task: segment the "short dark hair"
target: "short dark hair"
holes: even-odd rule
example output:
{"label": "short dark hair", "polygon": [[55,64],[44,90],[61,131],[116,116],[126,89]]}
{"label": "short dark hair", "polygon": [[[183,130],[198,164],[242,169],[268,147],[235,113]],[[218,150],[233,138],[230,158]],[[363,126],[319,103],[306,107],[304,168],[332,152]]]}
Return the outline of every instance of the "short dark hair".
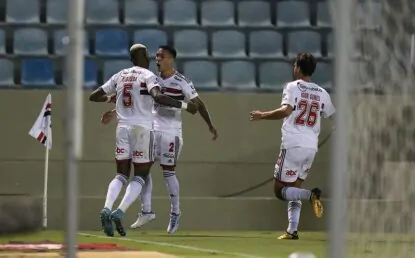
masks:
{"label": "short dark hair", "polygon": [[317,63],[316,60],[312,54],[306,53],[299,53],[296,59],[295,58],[295,63],[299,68],[301,72],[304,76],[312,76],[316,68]]}
{"label": "short dark hair", "polygon": [[175,59],[177,55],[177,52],[174,47],[173,47],[169,45],[162,45],[158,47],[164,50],[169,52],[173,57]]}

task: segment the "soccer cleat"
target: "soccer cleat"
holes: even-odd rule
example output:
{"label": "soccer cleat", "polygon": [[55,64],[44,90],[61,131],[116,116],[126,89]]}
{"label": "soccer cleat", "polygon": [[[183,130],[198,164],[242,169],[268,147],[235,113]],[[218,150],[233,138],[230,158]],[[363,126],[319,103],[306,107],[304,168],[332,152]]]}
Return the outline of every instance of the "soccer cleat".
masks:
{"label": "soccer cleat", "polygon": [[298,240],[299,238],[297,231],[295,231],[291,234],[287,232],[286,232],[282,235],[279,237],[277,238],[280,240]]}
{"label": "soccer cleat", "polygon": [[110,218],[113,223],[114,221],[115,227],[117,231],[120,235],[121,236],[126,236],[126,232],[125,231],[122,223],[122,219],[124,214],[120,209],[117,209],[111,213]]}
{"label": "soccer cleat", "polygon": [[321,218],[323,215],[323,210],[324,212],[323,206],[320,200],[321,192],[322,191],[318,188],[315,188],[311,190],[311,192],[310,201],[313,207],[316,217]]}
{"label": "soccer cleat", "polygon": [[108,208],[104,208],[100,213],[100,218],[103,231],[106,235],[106,236],[113,237],[114,235],[114,233],[112,223],[110,219],[111,212]]}
{"label": "soccer cleat", "polygon": [[179,214],[171,213],[170,216],[169,224],[167,230],[168,233],[171,234],[172,234],[178,229],[179,225],[179,221],[181,214]]}
{"label": "soccer cleat", "polygon": [[139,228],[152,221],[155,220],[155,213],[151,212],[145,213],[146,212],[142,212],[138,214],[138,217],[135,223],[133,223],[130,227],[133,229]]}

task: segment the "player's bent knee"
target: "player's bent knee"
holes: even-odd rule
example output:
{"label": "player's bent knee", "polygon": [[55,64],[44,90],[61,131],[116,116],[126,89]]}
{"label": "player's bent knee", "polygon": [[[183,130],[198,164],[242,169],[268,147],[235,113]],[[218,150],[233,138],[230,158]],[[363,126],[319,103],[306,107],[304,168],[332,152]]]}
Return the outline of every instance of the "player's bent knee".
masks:
{"label": "player's bent knee", "polygon": [[175,166],[171,166],[161,165],[162,169],[166,171],[175,171]]}
{"label": "player's bent knee", "polygon": [[146,179],[150,172],[150,170],[152,166],[153,162],[149,162],[145,163],[134,163],[134,176],[139,176],[145,179]]}
{"label": "player's bent knee", "polygon": [[281,191],[284,186],[281,182],[276,179],[274,181],[274,194],[276,197],[277,198],[281,200],[284,200],[282,196]]}

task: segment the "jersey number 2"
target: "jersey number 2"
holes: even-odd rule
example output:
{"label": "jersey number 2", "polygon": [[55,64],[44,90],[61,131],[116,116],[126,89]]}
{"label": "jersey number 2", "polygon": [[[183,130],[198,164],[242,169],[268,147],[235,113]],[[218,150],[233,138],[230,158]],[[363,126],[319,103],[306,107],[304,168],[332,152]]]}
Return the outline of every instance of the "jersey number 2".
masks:
{"label": "jersey number 2", "polygon": [[306,100],[300,100],[300,101],[297,106],[297,108],[301,111],[299,115],[296,117],[294,122],[296,125],[300,125],[304,126],[305,125],[310,127],[314,127],[317,121],[319,109],[319,103],[314,101],[310,102]]}
{"label": "jersey number 2", "polygon": [[127,83],[123,85],[123,103],[124,107],[130,108],[132,105],[132,96],[131,92],[133,88],[133,84]]}

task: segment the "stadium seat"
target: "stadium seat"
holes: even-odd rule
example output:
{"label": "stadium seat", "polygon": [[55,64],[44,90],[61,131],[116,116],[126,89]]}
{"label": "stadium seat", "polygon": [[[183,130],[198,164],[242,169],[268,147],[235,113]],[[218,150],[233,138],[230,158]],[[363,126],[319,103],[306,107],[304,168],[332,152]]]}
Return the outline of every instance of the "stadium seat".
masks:
{"label": "stadium seat", "polygon": [[52,24],[66,24],[68,19],[68,11],[67,0],[47,0],[46,11],[46,15],[47,23]]}
{"label": "stadium seat", "polygon": [[167,35],[164,31],[155,29],[147,29],[143,30],[139,30],[134,32],[134,42],[136,43],[140,43],[145,45],[149,51],[151,56],[155,56],[156,51],[157,53],[158,46],[162,45],[167,44]]}
{"label": "stadium seat", "polygon": [[105,29],[96,31],[95,44],[95,51],[97,55],[102,56],[128,56],[129,50],[129,45],[128,34],[126,31],[118,29]]}
{"label": "stadium seat", "polygon": [[330,7],[331,1],[329,4],[328,0],[322,2],[318,2],[317,7],[317,26],[320,27],[332,27],[332,20],[331,18],[332,16],[330,12]]}
{"label": "stadium seat", "polygon": [[25,86],[51,86],[55,85],[54,72],[54,66],[53,62],[49,59],[25,59],[27,60],[22,60],[21,65],[21,84]]}
{"label": "stadium seat", "polygon": [[298,53],[303,52],[307,52],[312,54],[316,57],[321,56],[321,35],[317,32],[309,30],[304,31],[293,31],[288,34],[288,55],[292,57],[296,57]]}
{"label": "stadium seat", "polygon": [[235,30],[222,30],[212,33],[212,55],[215,57],[246,57],[245,48],[245,37],[243,33]]}
{"label": "stadium seat", "polygon": [[119,11],[118,2],[120,1],[114,0],[88,0],[85,1],[86,5],[86,10],[85,15],[87,24],[119,24]]}
{"label": "stadium seat", "polygon": [[201,30],[182,30],[174,32],[174,45],[180,57],[184,57],[193,56],[193,57],[206,56],[208,55],[207,44],[208,40],[206,32]]}
{"label": "stadium seat", "polygon": [[235,25],[234,12],[234,5],[232,1],[220,0],[211,0],[207,1],[203,1],[201,8],[201,21],[202,25],[207,26],[224,26]]}
{"label": "stadium seat", "polygon": [[332,64],[331,63],[323,62],[318,62],[315,72],[312,79],[315,83],[319,84],[322,88],[328,89],[332,88],[333,72]]}
{"label": "stadium seat", "polygon": [[39,0],[8,0],[6,6],[6,23],[22,23],[26,24],[31,23],[40,23],[39,11],[40,12]]}
{"label": "stadium seat", "polygon": [[264,26],[271,26],[271,10],[269,2],[263,1],[254,1],[250,0],[248,1],[244,1],[238,2],[238,21],[239,19],[238,26],[257,26],[259,27]]}
{"label": "stadium seat", "polygon": [[125,0],[125,9],[124,7],[125,15],[125,24],[130,25],[159,25],[158,16],[158,8],[156,0]]}
{"label": "stadium seat", "polygon": [[5,48],[5,43],[6,45],[5,40],[6,42],[5,34],[4,30],[0,30],[0,53],[3,54],[6,52]]}
{"label": "stadium seat", "polygon": [[41,29],[35,28],[23,28],[14,30],[14,54],[39,55],[48,55],[47,42],[47,35],[45,31]]}
{"label": "stadium seat", "polygon": [[221,70],[222,79],[221,80],[221,85],[223,88],[244,89],[252,89],[256,88],[255,77],[255,68],[254,64],[248,61],[230,61],[222,63]]}
{"label": "stadium seat", "polygon": [[104,77],[104,82],[108,81],[113,75],[124,69],[132,67],[132,66],[131,62],[122,60],[109,60],[104,63],[104,67],[103,71]]}
{"label": "stadium seat", "polygon": [[[84,79],[83,86],[86,88],[93,89],[97,87],[98,83],[98,79],[97,75],[98,69],[96,62],[92,60],[88,59],[84,59]],[[64,85],[68,86],[68,81],[67,83],[68,78],[68,74],[64,68],[63,75],[63,81]]]}
{"label": "stadium seat", "polygon": [[218,73],[218,69],[216,63],[211,61],[189,61],[184,63],[184,73],[193,83],[196,89],[201,89],[199,88],[208,89],[218,89],[218,79],[217,81]]}
{"label": "stadium seat", "polygon": [[252,31],[249,36],[250,47],[250,51],[249,55],[252,57],[273,58],[278,57],[283,57],[283,36],[279,33],[273,30],[258,30],[256,31]]}
{"label": "stadium seat", "polygon": [[310,26],[310,22],[309,3],[306,1],[298,1],[292,0],[294,1],[282,1],[277,3],[277,27],[289,27],[306,26]]}
{"label": "stadium seat", "polygon": [[196,12],[197,10],[195,1],[189,0],[167,0],[164,4],[164,25],[196,25],[197,23]]}
{"label": "stadium seat", "polygon": [[284,86],[287,82],[292,81],[293,68],[292,64],[285,62],[262,62],[259,67],[259,72],[260,88],[278,90],[282,90]]}
{"label": "stadium seat", "polygon": [[[64,37],[66,37],[68,35],[66,29],[62,29],[54,32],[54,53],[57,55],[65,55],[66,53],[66,46],[64,43]],[[89,55],[89,43],[88,34],[85,30],[84,37],[84,53],[85,55]]]}
{"label": "stadium seat", "polygon": [[12,86],[15,84],[14,81],[14,66],[13,62],[7,59],[0,59],[0,87],[3,86]]}
{"label": "stadium seat", "polygon": [[156,63],[155,61],[151,61],[150,63],[149,70],[156,74],[157,74],[159,73],[157,67]]}
{"label": "stadium seat", "polygon": [[335,49],[333,34],[331,31],[328,35],[327,33],[327,55],[330,57],[332,57],[334,54]]}

